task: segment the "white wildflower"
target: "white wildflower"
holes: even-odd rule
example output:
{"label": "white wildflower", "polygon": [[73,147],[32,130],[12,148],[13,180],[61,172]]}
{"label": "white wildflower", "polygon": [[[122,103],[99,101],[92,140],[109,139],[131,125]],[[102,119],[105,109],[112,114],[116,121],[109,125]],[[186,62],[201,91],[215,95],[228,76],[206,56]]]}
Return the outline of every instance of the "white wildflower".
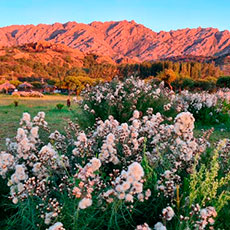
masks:
{"label": "white wildflower", "polygon": [[92,205],[92,200],[88,198],[83,198],[79,203],[79,208],[81,209],[85,209],[90,206]]}

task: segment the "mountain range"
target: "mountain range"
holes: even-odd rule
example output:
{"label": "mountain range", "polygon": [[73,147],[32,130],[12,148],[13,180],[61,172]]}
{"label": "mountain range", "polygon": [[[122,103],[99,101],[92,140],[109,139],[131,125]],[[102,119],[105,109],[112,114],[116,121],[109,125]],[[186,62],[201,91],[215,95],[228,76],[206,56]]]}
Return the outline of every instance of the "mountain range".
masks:
{"label": "mountain range", "polygon": [[29,43],[36,43],[42,41],[52,44],[62,44],[72,49],[76,50],[77,54],[82,55],[90,53],[94,53],[105,57],[118,63],[123,62],[127,62],[131,63],[171,58],[181,56],[198,56],[219,58],[228,56],[230,52],[230,33],[228,30],[220,31],[214,28],[201,28],[189,29],[189,28],[166,32],[165,31],[155,32],[144,26],[133,21],[125,21],[95,22],[88,24],[74,22],[62,23],[57,23],[50,25],[45,24],[33,25],[14,25],[0,28],[0,47],[19,46]]}

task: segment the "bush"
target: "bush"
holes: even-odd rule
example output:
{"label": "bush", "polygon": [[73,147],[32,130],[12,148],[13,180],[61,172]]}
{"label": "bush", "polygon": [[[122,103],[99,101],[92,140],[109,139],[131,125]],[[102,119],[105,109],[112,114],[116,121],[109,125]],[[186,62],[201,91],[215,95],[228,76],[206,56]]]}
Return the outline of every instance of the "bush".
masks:
{"label": "bush", "polygon": [[42,97],[45,96],[41,93],[37,91],[32,91],[28,92],[24,91],[16,91],[12,93],[12,96],[21,97]]}
{"label": "bush", "polygon": [[17,87],[18,87],[18,85],[22,84],[22,82],[18,80],[11,80],[10,83]]}
{"label": "bush", "polygon": [[172,81],[172,86],[177,90],[185,90],[183,89],[189,90],[193,90],[194,88],[194,80],[188,77],[181,77],[177,78],[173,83]]}
{"label": "bush", "polygon": [[42,89],[43,88],[43,84],[42,83],[38,81],[33,81],[35,82],[31,82],[31,83],[35,89]]}
{"label": "bush", "polygon": [[226,109],[227,104],[230,102],[228,94],[228,92],[206,93],[208,92],[195,93],[191,93],[187,91],[182,91],[180,96],[176,97],[177,103],[175,104],[179,104],[181,107],[182,112],[183,110],[191,112],[194,116],[197,122],[207,125],[222,124],[220,123],[228,124],[230,121],[230,115],[229,113]]}
{"label": "bush", "polygon": [[60,103],[56,105],[57,109],[61,110],[64,106],[65,105]]}
{"label": "bush", "polygon": [[220,87],[225,88],[230,86],[230,76],[222,76],[224,77],[219,77],[216,83],[217,86]]}
{"label": "bush", "polygon": [[17,107],[19,103],[20,102],[15,100],[14,103],[15,107]]}
{"label": "bush", "polygon": [[207,90],[205,91],[212,90],[216,87],[216,86],[215,82],[206,80],[198,80],[194,82],[194,86],[196,89]]}
{"label": "bush", "polygon": [[[166,115],[170,114],[173,118],[176,114],[176,111],[173,103],[171,103],[174,97],[175,96],[173,92],[166,88],[164,88],[164,84],[160,83],[159,88],[157,85],[140,80],[138,79],[130,78],[122,82],[114,78],[110,83],[102,83],[94,87],[88,88],[81,93],[82,100],[80,104],[81,112],[78,117],[80,125],[91,126],[94,124],[95,120],[99,117],[103,120],[107,119],[108,116],[111,115],[120,122],[126,122],[131,118],[133,110],[138,109],[136,110],[141,111],[145,115],[148,108],[153,108],[154,113],[159,112]],[[87,119],[88,123],[85,123]]]}

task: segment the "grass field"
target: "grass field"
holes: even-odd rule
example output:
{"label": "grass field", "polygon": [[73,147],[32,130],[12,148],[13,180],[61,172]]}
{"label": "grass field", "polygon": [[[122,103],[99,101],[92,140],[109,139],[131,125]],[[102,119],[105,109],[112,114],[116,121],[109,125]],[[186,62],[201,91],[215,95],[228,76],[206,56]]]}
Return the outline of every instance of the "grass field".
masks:
{"label": "grass field", "polygon": [[[46,114],[46,119],[52,131],[56,130],[63,131],[63,128],[66,123],[68,119],[74,120],[75,118],[74,114],[76,113],[77,107],[73,102],[70,109],[66,106],[67,96],[45,96],[42,98],[17,98],[10,96],[4,95],[0,95],[0,150],[5,149],[5,138],[7,137],[11,138],[16,135],[16,131],[19,126],[19,122],[23,112],[30,112],[31,116],[35,116],[39,111],[44,111]],[[59,110],[55,107],[59,102],[65,105],[63,109]],[[19,103],[18,107],[14,107],[14,102],[16,99]]]}

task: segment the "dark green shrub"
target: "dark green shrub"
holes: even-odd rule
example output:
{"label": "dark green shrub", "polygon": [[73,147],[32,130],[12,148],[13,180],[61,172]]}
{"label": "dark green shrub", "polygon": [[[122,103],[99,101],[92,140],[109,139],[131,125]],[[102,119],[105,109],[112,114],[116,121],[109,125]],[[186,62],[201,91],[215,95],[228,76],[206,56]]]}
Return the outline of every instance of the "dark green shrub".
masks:
{"label": "dark green shrub", "polygon": [[60,103],[56,105],[57,109],[61,110],[64,106],[64,104],[60,104]]}
{"label": "dark green shrub", "polygon": [[221,88],[226,87],[230,87],[230,76],[223,76],[219,78],[218,79],[216,83],[216,85],[219,87],[223,87]]}
{"label": "dark green shrub", "polygon": [[15,107],[17,107],[19,103],[19,102],[15,100],[14,103]]}
{"label": "dark green shrub", "polygon": [[43,87],[42,83],[38,81],[35,81],[31,83],[35,89],[42,89]]}
{"label": "dark green shrub", "polygon": [[214,82],[213,81],[203,80],[198,80],[194,82],[194,86],[195,88],[208,91],[208,90],[212,90],[216,87]]}
{"label": "dark green shrub", "polygon": [[172,83],[172,87],[173,86],[175,90],[185,90],[183,89],[189,90],[193,90],[194,88],[194,80],[190,78],[186,77],[187,78],[178,78]]}

